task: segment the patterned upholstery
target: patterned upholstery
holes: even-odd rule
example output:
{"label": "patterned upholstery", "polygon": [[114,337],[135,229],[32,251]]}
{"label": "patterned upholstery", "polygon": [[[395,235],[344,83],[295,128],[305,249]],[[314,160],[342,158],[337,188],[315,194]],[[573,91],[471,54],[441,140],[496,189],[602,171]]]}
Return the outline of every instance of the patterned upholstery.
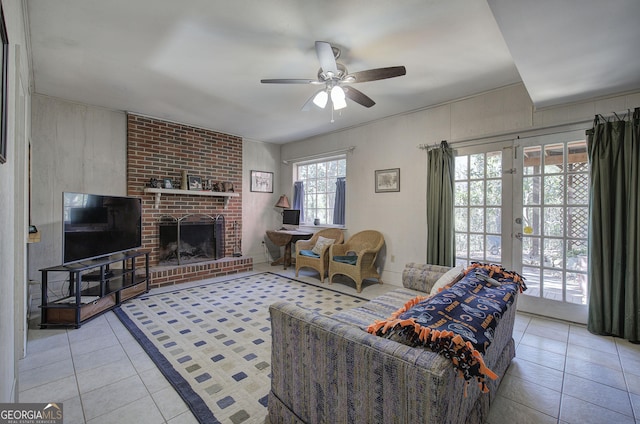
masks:
{"label": "patterned upholstery", "polygon": [[[365,230],[355,234],[347,240],[344,244],[331,246],[329,250],[329,284],[331,284],[334,276],[338,274],[344,275],[354,280],[356,284],[356,288],[357,292],[361,292],[363,279],[376,278],[381,285],[382,281],[376,263],[377,255],[384,243],[384,237],[380,232],[373,230]],[[343,259],[349,252],[353,252],[357,258],[355,263],[350,262]]]}
{"label": "patterned upholstery", "polygon": [[315,245],[320,236],[326,238],[335,240],[334,243],[339,244],[344,242],[344,236],[342,230],[337,228],[327,228],[317,232],[308,240],[300,240],[296,242],[296,277],[298,277],[299,269],[304,267],[308,267],[314,269],[319,272],[320,281],[324,282],[325,276],[328,269],[329,255],[329,246],[325,246],[318,257],[300,253],[303,251],[311,251]]}
{"label": "patterned upholstery", "polygon": [[[412,281],[403,281],[406,287],[394,290],[355,309],[343,311],[330,317],[283,302],[274,303],[270,308],[272,331],[272,368],[271,391],[268,404],[270,423],[423,423],[481,423],[487,420],[490,402],[496,395],[498,386],[515,352],[512,334],[516,308],[509,308],[496,330],[493,341],[484,358],[487,365],[498,375],[498,380],[488,381],[489,393],[482,394],[477,384],[469,385],[464,396],[465,383],[456,373],[449,360],[425,348],[415,348],[369,334],[364,330],[375,319],[383,319],[419,293],[406,285],[420,285],[428,289],[433,283],[433,273],[417,266],[405,273],[414,277]],[[421,273],[426,281],[417,281]]]}
{"label": "patterned upholstery", "polygon": [[429,293],[435,282],[445,273],[451,268],[438,265],[422,264],[408,263],[403,271],[403,284],[405,287],[427,293]]}

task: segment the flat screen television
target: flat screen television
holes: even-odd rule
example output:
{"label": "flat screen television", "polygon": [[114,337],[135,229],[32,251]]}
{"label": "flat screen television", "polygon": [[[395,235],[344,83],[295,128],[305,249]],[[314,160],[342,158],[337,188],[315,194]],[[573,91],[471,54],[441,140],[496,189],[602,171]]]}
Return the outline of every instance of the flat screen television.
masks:
{"label": "flat screen television", "polygon": [[142,209],[140,198],[67,192],[63,192],[63,263],[67,264],[97,258],[124,251],[141,247]]}
{"label": "flat screen television", "polygon": [[283,210],[283,225],[295,226],[299,226],[300,222],[300,210],[290,209],[287,209]]}

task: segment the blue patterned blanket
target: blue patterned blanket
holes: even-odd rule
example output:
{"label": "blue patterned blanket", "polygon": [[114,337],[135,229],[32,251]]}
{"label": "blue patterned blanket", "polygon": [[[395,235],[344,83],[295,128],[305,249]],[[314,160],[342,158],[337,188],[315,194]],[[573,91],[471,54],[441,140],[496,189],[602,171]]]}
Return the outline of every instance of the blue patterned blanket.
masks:
{"label": "blue patterned blanket", "polygon": [[465,270],[465,275],[461,280],[432,296],[419,296],[411,300],[386,320],[377,321],[368,328],[368,332],[397,341],[410,346],[424,346],[450,359],[453,365],[467,382],[474,378],[478,381],[483,392],[487,392],[486,378],[494,379],[498,377],[484,363],[483,356],[493,340],[494,331],[501,318],[514,301],[517,293],[526,290],[523,277],[496,265],[474,263]]}

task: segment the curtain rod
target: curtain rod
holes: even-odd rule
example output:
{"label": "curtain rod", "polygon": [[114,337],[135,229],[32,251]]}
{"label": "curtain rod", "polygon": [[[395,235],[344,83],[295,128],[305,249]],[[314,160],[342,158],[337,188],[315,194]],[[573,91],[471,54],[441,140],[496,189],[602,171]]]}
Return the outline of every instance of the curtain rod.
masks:
{"label": "curtain rod", "polygon": [[325,157],[338,154],[352,152],[355,148],[355,146],[350,146],[346,148],[333,151],[316,154],[302,157],[288,159],[281,161],[285,164],[289,164],[294,162],[298,162],[312,159]]}
{"label": "curtain rod", "polygon": [[416,147],[422,150],[429,150],[441,147],[448,144],[446,140],[442,140],[440,143],[428,144],[420,144]]}

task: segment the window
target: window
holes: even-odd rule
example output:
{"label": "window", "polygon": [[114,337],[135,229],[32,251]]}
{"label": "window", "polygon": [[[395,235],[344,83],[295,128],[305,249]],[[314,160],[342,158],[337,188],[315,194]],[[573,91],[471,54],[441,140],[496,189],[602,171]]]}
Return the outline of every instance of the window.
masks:
{"label": "window", "polygon": [[302,203],[303,207],[303,222],[307,224],[312,224],[315,219],[319,219],[320,224],[334,224],[334,208],[336,193],[336,180],[341,177],[346,177],[346,156],[337,156],[339,157],[325,158],[317,161],[300,163],[296,164],[294,180],[303,182],[304,191],[304,195]]}

